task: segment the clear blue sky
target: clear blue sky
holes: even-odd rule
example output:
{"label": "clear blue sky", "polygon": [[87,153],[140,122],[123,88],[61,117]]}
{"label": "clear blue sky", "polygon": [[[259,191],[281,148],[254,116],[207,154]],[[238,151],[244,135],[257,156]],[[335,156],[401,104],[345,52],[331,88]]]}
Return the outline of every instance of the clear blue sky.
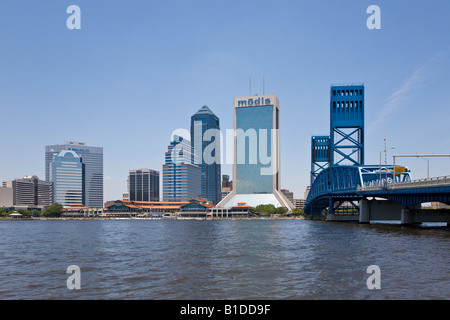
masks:
{"label": "clear blue sky", "polygon": [[[393,154],[450,153],[450,1],[332,0],[315,1],[285,0],[120,1],[52,0],[40,1],[0,0],[0,96],[1,125],[0,146],[0,181],[34,174],[44,179],[44,146],[71,140],[104,147],[105,201],[120,198],[126,187],[128,169],[147,168],[161,170],[171,133],[178,128],[189,128],[191,115],[206,103],[220,119],[222,131],[232,128],[232,97],[249,95],[248,78],[252,78],[252,94],[262,94],[262,77],[265,76],[265,94],[277,94],[281,104],[282,187],[294,191],[294,196],[301,198],[309,180],[311,135],[329,135],[329,90],[332,83],[365,82],[366,164],[378,164],[385,137],[389,146],[396,146],[387,154],[390,163]],[[68,30],[66,8],[73,3],[81,8],[81,30]],[[373,3],[381,8],[381,30],[368,30],[366,8]],[[430,176],[450,175],[450,159],[430,159]],[[404,159],[416,178],[426,178],[427,163],[422,159]],[[223,168],[223,174],[231,174],[231,165]]]}

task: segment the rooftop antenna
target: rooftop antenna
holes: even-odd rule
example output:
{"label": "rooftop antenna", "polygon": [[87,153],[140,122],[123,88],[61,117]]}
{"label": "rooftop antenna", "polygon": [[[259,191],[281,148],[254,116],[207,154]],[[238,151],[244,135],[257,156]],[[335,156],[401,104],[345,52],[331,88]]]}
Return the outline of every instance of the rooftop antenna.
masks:
{"label": "rooftop antenna", "polygon": [[263,95],[265,95],[265,80],[263,75]]}

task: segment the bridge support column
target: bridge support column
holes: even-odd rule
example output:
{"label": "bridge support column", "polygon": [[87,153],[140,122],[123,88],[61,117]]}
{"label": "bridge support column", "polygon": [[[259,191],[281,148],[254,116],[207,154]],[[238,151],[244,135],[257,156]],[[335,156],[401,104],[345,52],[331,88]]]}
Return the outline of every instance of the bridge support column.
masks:
{"label": "bridge support column", "polygon": [[404,207],[401,211],[401,224],[404,225],[408,225],[413,224],[412,214],[410,210],[411,209]]}
{"label": "bridge support column", "polygon": [[370,223],[370,205],[368,200],[366,199],[362,199],[360,202],[359,222],[360,223]]}

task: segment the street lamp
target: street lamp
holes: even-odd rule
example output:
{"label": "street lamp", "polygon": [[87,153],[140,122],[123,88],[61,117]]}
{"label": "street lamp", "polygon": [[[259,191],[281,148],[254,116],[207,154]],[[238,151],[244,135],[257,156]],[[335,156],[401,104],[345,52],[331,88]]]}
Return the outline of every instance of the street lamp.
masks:
{"label": "street lamp", "polygon": [[[379,183],[381,186],[381,164],[382,166],[381,161],[382,153],[383,151],[386,152],[388,151],[386,150],[395,149],[395,146],[391,146],[393,147],[390,147],[384,150],[380,151],[380,174]],[[387,175],[387,167],[386,168],[386,177]],[[387,181],[387,176],[386,178],[386,183]],[[387,166],[387,164],[385,165]]]}

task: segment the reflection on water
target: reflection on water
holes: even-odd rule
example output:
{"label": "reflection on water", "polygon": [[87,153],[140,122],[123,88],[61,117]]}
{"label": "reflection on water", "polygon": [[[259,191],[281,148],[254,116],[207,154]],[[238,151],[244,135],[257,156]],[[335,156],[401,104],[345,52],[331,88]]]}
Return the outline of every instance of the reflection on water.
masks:
{"label": "reflection on water", "polygon": [[[117,221],[5,221],[0,223],[2,242],[0,249],[0,299],[450,299],[449,247],[450,235],[447,230],[420,228],[406,228],[389,225],[368,225],[296,220],[140,221],[129,220]],[[69,290],[66,286],[68,265],[78,265],[81,270],[81,290]],[[367,269],[371,265],[378,265],[381,270],[381,290],[369,290],[366,285]]]}

